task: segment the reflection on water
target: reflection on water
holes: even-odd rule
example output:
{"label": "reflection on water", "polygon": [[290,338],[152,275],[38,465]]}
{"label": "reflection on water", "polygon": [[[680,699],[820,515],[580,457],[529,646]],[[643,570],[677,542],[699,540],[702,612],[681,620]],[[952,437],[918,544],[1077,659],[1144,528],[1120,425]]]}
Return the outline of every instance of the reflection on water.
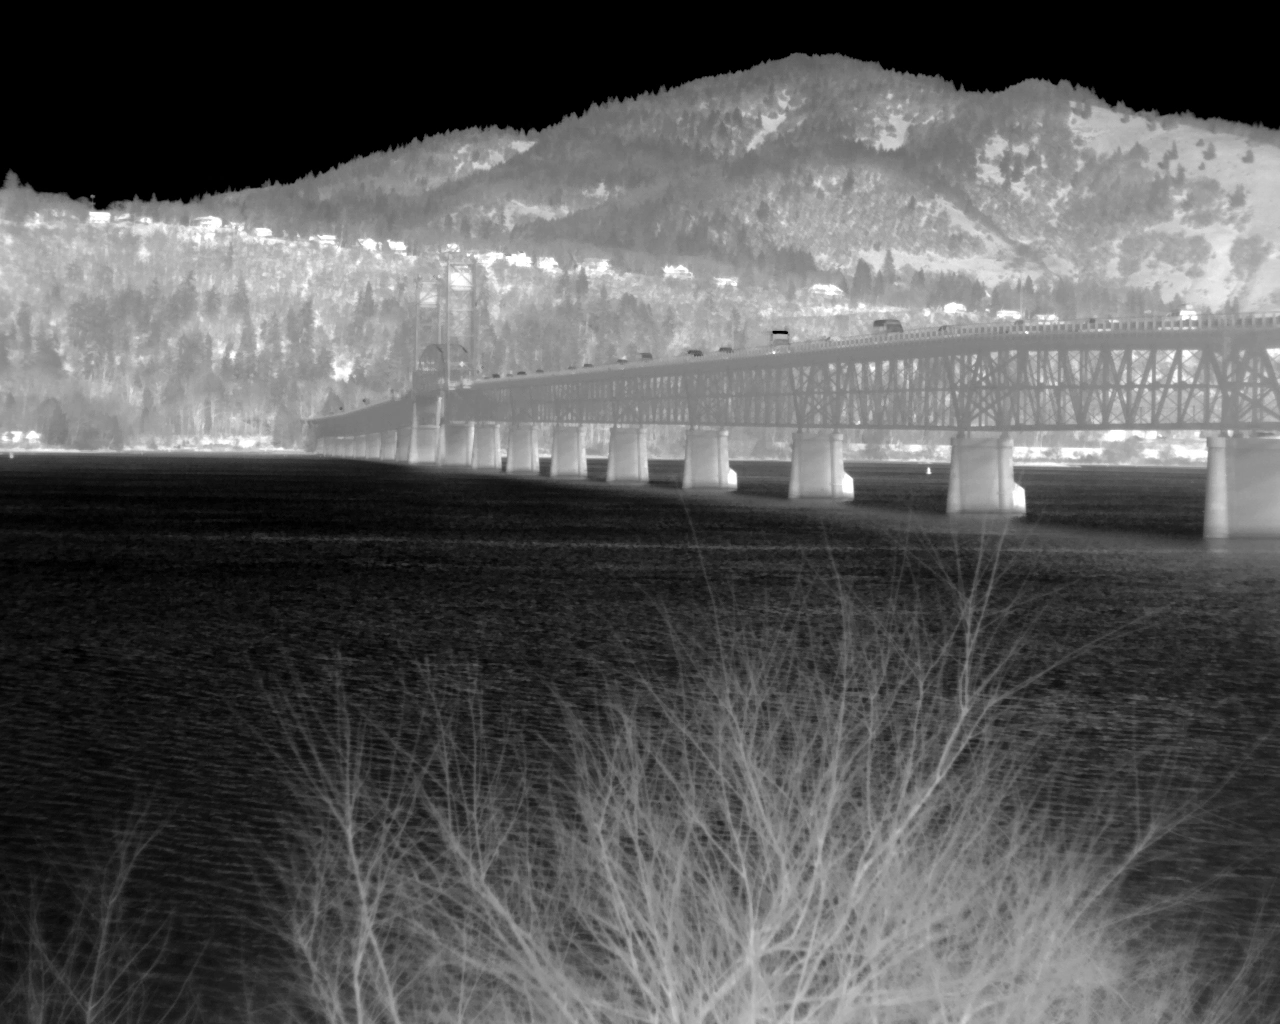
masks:
{"label": "reflection on water", "polygon": [[[473,666],[535,732],[555,735],[550,686],[586,707],[604,678],[617,678],[637,663],[661,673],[670,647],[669,623],[692,622],[716,600],[775,619],[801,595],[821,609],[831,579],[872,602],[895,588],[933,587],[929,571],[977,545],[993,524],[945,520],[946,467],[854,465],[855,504],[785,503],[786,464],[737,463],[741,493],[685,495],[675,488],[680,464],[654,462],[649,489],[479,477],[392,465],[282,457],[23,456],[0,464],[0,664],[4,672],[0,864],[14,894],[33,876],[66,877],[108,847],[110,828],[142,797],[166,824],[141,867],[148,891],[176,913],[174,971],[203,951],[203,986],[225,994],[243,963],[260,979],[282,949],[268,908],[277,891],[268,858],[281,851],[280,814],[289,798],[268,751],[275,727],[258,712],[260,690],[318,678],[338,660],[349,687],[373,701],[400,684],[425,686],[416,666]],[[1200,538],[1204,477],[1196,470],[1020,469],[1029,518],[1008,531],[1002,592],[1040,598],[1027,625],[1040,661],[1081,649],[1034,686],[1027,703],[1075,755],[1069,770],[1082,780],[1162,774],[1171,790],[1204,794],[1208,804],[1142,876],[1149,887],[1212,885],[1215,928],[1237,931],[1271,888],[1280,841],[1280,552],[1269,541],[1207,546]]]}

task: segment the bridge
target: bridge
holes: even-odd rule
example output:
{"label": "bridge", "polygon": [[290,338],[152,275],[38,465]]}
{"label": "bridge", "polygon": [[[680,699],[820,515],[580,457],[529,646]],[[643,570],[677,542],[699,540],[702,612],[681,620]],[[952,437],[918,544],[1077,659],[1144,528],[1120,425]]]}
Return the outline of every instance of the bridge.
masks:
{"label": "bridge", "polygon": [[843,463],[844,430],[861,429],[953,431],[948,512],[1024,514],[1026,493],[1014,482],[1011,431],[1192,429],[1202,431],[1208,448],[1205,536],[1280,536],[1280,318],[1277,314],[1173,319],[1095,319],[1053,323],[964,325],[677,357],[513,374],[450,385],[438,380],[393,400],[308,421],[317,449],[325,454],[519,473],[538,473],[537,429],[550,427],[552,477],[586,477],[583,424],[611,426],[607,481],[640,484],[648,480],[648,426],[680,425],[686,428],[684,487],[734,489],[737,477],[728,465],[728,430],[740,426],[793,428],[790,498],[853,498],[854,484]]}

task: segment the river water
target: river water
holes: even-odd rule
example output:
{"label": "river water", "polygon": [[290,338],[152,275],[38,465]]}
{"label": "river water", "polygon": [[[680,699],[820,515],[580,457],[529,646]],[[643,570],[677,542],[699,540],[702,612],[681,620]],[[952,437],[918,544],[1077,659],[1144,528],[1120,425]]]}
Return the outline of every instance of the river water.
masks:
{"label": "river water", "polygon": [[[21,454],[0,462],[0,855],[9,909],[20,904],[32,878],[67,878],[107,850],[110,829],[141,802],[166,826],[138,868],[159,905],[173,914],[173,970],[193,965],[207,1005],[234,1009],[244,990],[266,986],[283,947],[265,907],[273,892],[267,857],[280,849],[280,811],[288,797],[262,735],[260,690],[316,679],[339,659],[351,687],[417,679],[420,666],[473,666],[532,722],[550,721],[548,686],[589,697],[619,658],[661,659],[670,645],[667,621],[697,623],[712,603],[786,608],[800,585],[838,576],[842,587],[873,600],[901,578],[911,550],[926,563],[993,540],[945,518],[946,466],[853,464],[855,503],[786,502],[786,464],[735,462],[741,490],[731,495],[686,494],[678,489],[680,463],[654,461],[649,488],[603,486],[603,461],[591,461],[593,482],[563,483],[300,456]],[[1004,536],[1005,587],[1038,599],[1035,638],[1046,655],[1092,643],[1038,684],[1044,719],[1080,751],[1082,773],[1103,763],[1162,775],[1173,789],[1208,801],[1150,870],[1158,886],[1208,886],[1214,929],[1242,930],[1265,903],[1280,866],[1280,545],[1254,542],[1209,546],[1201,540],[1204,471],[1187,468],[1020,468],[1029,515]]]}

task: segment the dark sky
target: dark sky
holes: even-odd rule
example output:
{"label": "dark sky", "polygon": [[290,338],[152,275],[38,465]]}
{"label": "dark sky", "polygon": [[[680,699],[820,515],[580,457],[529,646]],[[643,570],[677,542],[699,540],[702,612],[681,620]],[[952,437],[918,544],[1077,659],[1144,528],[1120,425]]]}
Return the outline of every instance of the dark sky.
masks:
{"label": "dark sky", "polygon": [[[18,110],[0,132],[0,175],[8,168],[40,191],[94,198],[98,206],[136,195],[175,199],[296,178],[425,135],[484,123],[538,129],[599,102],[744,68],[794,52],[831,52],[837,45],[832,36],[730,48],[695,40],[676,47],[660,35],[642,36],[631,50],[605,45],[525,47],[517,32],[504,45],[482,36],[463,59],[464,43],[418,48],[413,58],[397,59],[308,46],[306,38],[286,47],[281,39],[203,42],[192,36],[177,57],[149,55],[123,34],[87,46],[59,71],[75,89],[9,89]],[[903,43],[900,32],[842,51],[902,71],[941,76],[968,89],[1001,89],[1029,77],[1084,84],[1109,102],[1165,113],[1183,112],[1280,127],[1264,67],[1251,68],[1229,47],[1194,47],[1177,32],[1155,43],[1036,41],[1013,46],[975,34],[968,44],[928,51]]]}

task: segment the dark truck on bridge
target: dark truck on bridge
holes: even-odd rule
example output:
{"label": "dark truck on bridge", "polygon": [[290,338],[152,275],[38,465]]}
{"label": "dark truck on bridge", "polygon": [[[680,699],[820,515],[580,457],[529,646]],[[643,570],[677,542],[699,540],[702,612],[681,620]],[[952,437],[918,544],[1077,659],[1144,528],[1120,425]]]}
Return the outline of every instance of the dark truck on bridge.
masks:
{"label": "dark truck on bridge", "polygon": [[872,328],[872,332],[876,334],[880,334],[903,333],[903,326],[899,320],[890,318],[878,319],[873,322]]}

